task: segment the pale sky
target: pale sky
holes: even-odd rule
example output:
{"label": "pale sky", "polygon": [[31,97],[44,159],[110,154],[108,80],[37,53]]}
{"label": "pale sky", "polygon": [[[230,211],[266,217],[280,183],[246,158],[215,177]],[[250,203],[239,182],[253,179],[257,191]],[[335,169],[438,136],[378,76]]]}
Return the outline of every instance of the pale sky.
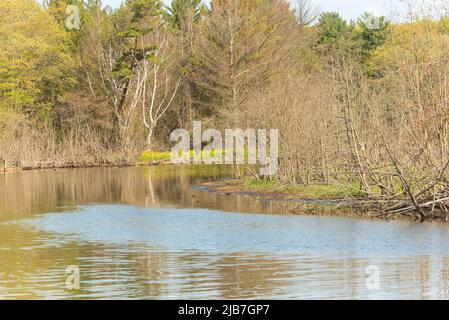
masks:
{"label": "pale sky", "polygon": [[[321,11],[336,11],[340,13],[344,17],[347,19],[354,19],[358,17],[366,11],[370,12],[376,15],[384,15],[390,18],[391,12],[391,7],[399,4],[400,0],[310,0],[312,4],[316,5],[320,7]],[[108,4],[114,7],[118,6],[123,0],[103,0],[103,2],[106,6]],[[169,3],[169,0],[165,1]]]}

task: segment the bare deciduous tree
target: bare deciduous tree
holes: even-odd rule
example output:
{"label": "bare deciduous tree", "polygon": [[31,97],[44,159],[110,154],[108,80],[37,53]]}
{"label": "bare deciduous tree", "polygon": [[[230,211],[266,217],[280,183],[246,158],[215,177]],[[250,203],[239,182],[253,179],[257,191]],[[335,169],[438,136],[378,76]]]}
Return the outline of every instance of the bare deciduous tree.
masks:
{"label": "bare deciduous tree", "polygon": [[310,1],[308,0],[295,0],[292,4],[294,12],[295,12],[297,19],[298,22],[300,26],[307,26],[313,24],[317,19],[319,15],[319,10],[317,6],[312,5]]}
{"label": "bare deciduous tree", "polygon": [[197,50],[197,54],[199,61],[196,71],[197,75],[197,84],[207,91],[211,102],[219,113],[235,124],[238,124],[240,111],[252,90],[266,83],[278,70],[275,66],[285,59],[294,40],[293,31],[296,27],[295,17],[289,9],[288,3],[282,0],[270,1],[228,0],[213,0],[212,5],[213,9],[201,25]]}
{"label": "bare deciduous tree", "polygon": [[144,126],[147,130],[147,139],[148,147],[151,148],[153,136],[158,123],[161,119],[173,105],[174,100],[184,76],[183,74],[174,78],[173,68],[175,67],[176,61],[175,53],[173,51],[173,37],[170,33],[167,26],[161,21],[149,37],[151,37],[150,42],[154,44],[157,48],[151,54],[146,57],[139,66],[141,79],[142,93],[140,101]]}

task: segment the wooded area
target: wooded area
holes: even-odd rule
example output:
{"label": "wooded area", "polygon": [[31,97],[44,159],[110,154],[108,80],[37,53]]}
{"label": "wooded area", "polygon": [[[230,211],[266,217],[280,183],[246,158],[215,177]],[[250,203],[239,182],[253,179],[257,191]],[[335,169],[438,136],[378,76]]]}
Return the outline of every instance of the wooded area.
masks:
{"label": "wooded area", "polygon": [[[279,173],[273,178],[286,183],[307,184],[337,184],[355,186],[371,206],[384,215],[410,213],[422,220],[429,216],[447,217],[449,213],[449,152],[448,112],[449,101],[449,21],[443,7],[408,10],[402,22],[390,22],[385,18],[365,14],[356,21],[347,22],[337,13],[319,13],[310,2],[303,0],[213,0],[207,5],[198,0],[174,0],[168,8],[160,0],[128,0],[118,9],[104,8],[99,0],[48,0],[43,7],[34,0],[2,0],[0,8],[0,157],[9,166],[36,168],[120,164],[132,163],[146,149],[166,150],[170,148],[169,132],[177,128],[190,128],[193,121],[201,119],[208,126],[216,128],[278,128],[280,139]],[[79,30],[66,30],[68,4],[80,7],[81,21]]]}

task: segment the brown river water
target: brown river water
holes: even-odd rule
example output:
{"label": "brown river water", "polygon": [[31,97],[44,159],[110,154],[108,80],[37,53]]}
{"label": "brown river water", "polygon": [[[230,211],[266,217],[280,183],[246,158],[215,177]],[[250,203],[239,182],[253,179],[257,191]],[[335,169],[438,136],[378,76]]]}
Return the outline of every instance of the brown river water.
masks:
{"label": "brown river water", "polygon": [[[287,204],[279,200],[247,195],[229,195],[210,192],[199,186],[203,183],[233,176],[232,168],[221,166],[106,168],[19,172],[0,174],[0,299],[445,299],[449,298],[449,225],[406,222],[389,222],[319,215],[315,216],[292,214],[292,205],[302,213],[309,213],[310,205]],[[67,285],[68,278],[76,268],[79,273],[79,288]],[[333,208],[323,207],[323,214]]]}

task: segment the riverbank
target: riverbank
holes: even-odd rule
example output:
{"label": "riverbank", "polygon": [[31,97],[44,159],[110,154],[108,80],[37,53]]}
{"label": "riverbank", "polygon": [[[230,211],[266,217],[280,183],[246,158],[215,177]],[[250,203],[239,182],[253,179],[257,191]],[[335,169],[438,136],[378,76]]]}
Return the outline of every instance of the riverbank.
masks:
{"label": "riverbank", "polygon": [[82,160],[62,161],[37,161],[33,163],[9,165],[5,165],[4,161],[0,160],[0,173],[8,172],[36,170],[57,169],[91,168],[108,167],[120,167],[143,166],[170,164],[170,152],[162,152],[156,151],[152,152],[146,151],[139,156],[132,159],[125,159],[124,157],[116,156],[106,160],[102,159],[86,161]]}
{"label": "riverbank", "polygon": [[0,169],[0,173],[3,172],[32,171],[30,170],[51,170],[64,169],[87,168],[112,167],[126,167],[135,166],[136,164],[135,162],[121,161],[113,161],[109,162],[72,162],[68,163],[58,164],[52,162],[46,163],[40,163],[33,165],[22,166],[4,167]]}
{"label": "riverbank", "polygon": [[[449,222],[449,213],[446,202],[449,198],[433,199],[419,203],[415,203],[413,198],[408,198],[406,194],[391,196],[382,195],[380,191],[368,197],[361,191],[357,185],[315,185],[287,184],[274,180],[268,180],[244,177],[240,179],[220,181],[203,185],[207,190],[227,194],[244,194],[289,202],[321,204],[331,208],[331,215],[348,216],[348,210],[351,216],[377,218],[386,220],[409,219],[422,222],[428,221]],[[33,166],[1,168],[0,174],[17,171],[28,170],[52,170],[82,168],[152,166],[171,165],[170,152],[148,151],[142,153],[136,160],[125,160],[117,158],[112,161],[84,162],[66,162],[62,163],[52,162],[39,163]]]}
{"label": "riverbank", "polygon": [[[348,185],[301,185],[283,184],[275,181],[263,180],[258,180],[254,178],[245,177],[240,179],[232,179],[203,184],[202,187],[208,191],[220,193],[228,195],[237,194],[248,195],[269,200],[285,201],[287,203],[295,203],[321,205],[326,208],[326,215],[371,218],[386,220],[407,220],[425,222],[447,222],[449,215],[432,204],[424,204],[422,210],[430,205],[432,210],[427,212],[424,219],[416,213],[417,209],[409,205],[408,198],[388,199],[380,195],[376,196],[366,197],[356,186]],[[313,216],[318,211],[312,210]],[[299,212],[304,212],[301,206]]]}

